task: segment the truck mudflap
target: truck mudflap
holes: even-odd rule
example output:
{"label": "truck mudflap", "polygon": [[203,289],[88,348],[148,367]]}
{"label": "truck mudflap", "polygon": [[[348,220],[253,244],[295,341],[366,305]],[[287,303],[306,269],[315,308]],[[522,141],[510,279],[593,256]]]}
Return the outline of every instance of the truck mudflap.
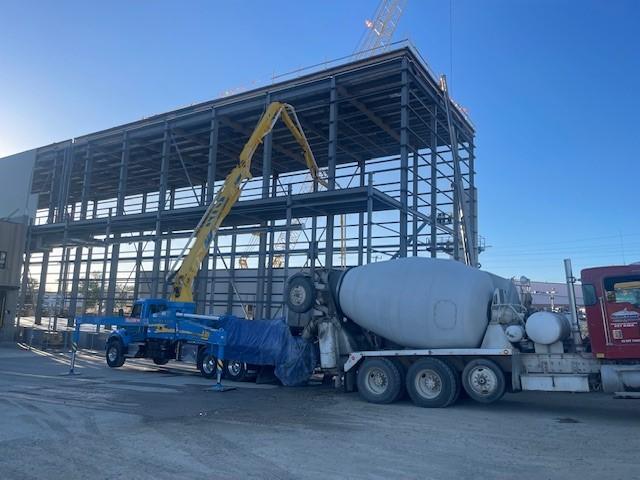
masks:
{"label": "truck mudflap", "polygon": [[510,349],[465,348],[463,349],[413,349],[391,350],[364,351],[354,352],[350,354],[344,365],[344,371],[348,372],[361,361],[364,357],[411,357],[434,356],[465,356],[482,357],[501,356],[508,357],[513,355],[514,351]]}

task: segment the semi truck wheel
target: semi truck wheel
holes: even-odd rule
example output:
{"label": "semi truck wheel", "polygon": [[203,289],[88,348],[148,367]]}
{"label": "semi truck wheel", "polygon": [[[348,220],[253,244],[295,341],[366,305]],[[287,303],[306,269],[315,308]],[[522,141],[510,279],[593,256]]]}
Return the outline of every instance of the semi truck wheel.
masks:
{"label": "semi truck wheel", "polygon": [[202,376],[209,379],[216,377],[217,373],[217,361],[216,357],[203,351],[202,350],[198,357],[197,366]]}
{"label": "semi truck wheel", "polygon": [[119,339],[112,339],[108,341],[106,349],[106,361],[109,367],[113,368],[117,368],[122,366],[125,362],[124,351],[124,346]]}
{"label": "semi truck wheel", "polygon": [[474,400],[478,402],[487,404],[492,403],[502,398],[506,390],[506,382],[504,373],[498,365],[494,361],[486,359],[475,359],[468,363],[465,367],[462,374],[462,381],[464,389],[469,396]]}
{"label": "semi truck wheel", "polygon": [[229,380],[241,382],[246,380],[248,375],[248,369],[246,363],[234,360],[229,360],[224,362],[224,374],[225,378]]}
{"label": "semi truck wheel", "polygon": [[161,366],[167,364],[169,360],[165,358],[153,358],[154,365],[155,364]]}
{"label": "semi truck wheel", "polygon": [[366,358],[359,369],[357,379],[358,390],[361,396],[370,403],[387,404],[394,402],[400,395],[402,391],[402,376],[396,364],[391,360],[384,358]]}
{"label": "semi truck wheel", "polygon": [[409,368],[406,378],[406,383],[407,391],[414,404],[421,407],[432,408],[440,408],[449,406],[456,401],[459,394],[459,386],[455,370],[449,365],[440,359],[434,358],[424,358],[417,361]]}

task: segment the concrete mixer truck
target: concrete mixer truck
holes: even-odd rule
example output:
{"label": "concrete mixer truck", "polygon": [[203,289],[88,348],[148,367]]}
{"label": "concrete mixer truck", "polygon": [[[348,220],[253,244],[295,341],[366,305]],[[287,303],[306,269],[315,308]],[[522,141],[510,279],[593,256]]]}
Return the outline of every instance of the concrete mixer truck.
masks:
{"label": "concrete mixer truck", "polygon": [[554,391],[587,392],[601,390],[612,392],[640,390],[640,265],[593,268],[581,271],[588,330],[581,329],[575,303],[574,279],[569,259],[565,263],[572,315],[532,310],[511,281],[451,260],[412,257],[365,265],[341,271],[318,268],[293,275],[287,282],[285,297],[289,310],[310,318],[301,336],[318,342],[321,367],[348,391],[357,390],[365,400],[375,403],[392,403],[407,393],[415,404],[422,407],[446,407],[456,402],[462,392],[480,403],[491,403],[500,399],[506,391]]}

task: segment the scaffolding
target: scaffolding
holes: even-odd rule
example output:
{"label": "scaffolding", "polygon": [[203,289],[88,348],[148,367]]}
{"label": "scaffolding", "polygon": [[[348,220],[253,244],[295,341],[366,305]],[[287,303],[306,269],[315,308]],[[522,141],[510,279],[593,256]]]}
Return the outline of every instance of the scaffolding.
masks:
{"label": "scaffolding", "polygon": [[218,314],[228,312],[262,319],[284,315],[282,293],[286,279],[299,268],[339,268],[406,256],[443,256],[478,265],[477,194],[475,185],[474,128],[464,112],[446,97],[438,81],[414,47],[404,42],[391,50],[362,59],[345,58],[296,72],[264,87],[180,109],[38,149],[31,191],[38,199],[37,215],[29,230],[20,303],[24,312],[31,297],[36,324],[46,315],[67,318],[70,326],[75,316],[90,311],[109,314],[123,308],[136,298],[167,296],[166,271],[179,254],[222,180],[237,162],[239,152],[266,105],[275,100],[294,104],[317,161],[327,179],[327,188],[312,182],[301,155],[284,127],[275,128],[255,156],[253,179],[245,186],[240,199],[224,223],[194,286],[198,312]]}

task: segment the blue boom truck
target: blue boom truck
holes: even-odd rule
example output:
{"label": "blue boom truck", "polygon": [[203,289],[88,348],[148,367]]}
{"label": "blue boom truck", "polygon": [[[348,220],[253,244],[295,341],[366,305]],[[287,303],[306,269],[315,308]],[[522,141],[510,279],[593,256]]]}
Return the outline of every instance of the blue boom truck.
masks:
{"label": "blue boom truck", "polygon": [[129,316],[98,316],[86,315],[77,318],[73,344],[72,373],[81,324],[115,326],[106,343],[106,362],[112,368],[122,367],[126,358],[147,358],[162,366],[170,360],[195,362],[203,376],[210,378],[217,377],[217,387],[222,389],[220,381],[224,358],[232,358],[230,372],[251,362],[261,365],[272,365],[276,367],[276,375],[286,384],[295,384],[313,367],[311,347],[293,338],[283,322],[243,320],[229,315],[217,317],[196,314],[193,299],[193,282],[223,221],[239,198],[244,185],[251,177],[250,169],[252,157],[265,136],[271,132],[277,120],[281,118],[300,146],[311,175],[320,184],[326,186],[326,181],[320,177],[318,167],[295,111],[290,104],[273,102],[267,108],[240,154],[239,164],[228,174],[222,186],[205,212],[182,253],[173,265],[172,273],[168,278],[171,294],[169,299],[142,299],[135,302]]}

